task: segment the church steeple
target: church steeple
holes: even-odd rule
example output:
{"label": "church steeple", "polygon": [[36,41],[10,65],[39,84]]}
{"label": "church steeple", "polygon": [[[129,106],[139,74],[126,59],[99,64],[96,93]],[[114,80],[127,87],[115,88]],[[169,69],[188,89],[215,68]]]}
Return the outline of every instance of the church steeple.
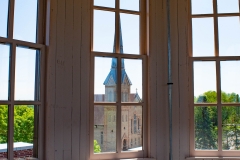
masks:
{"label": "church steeple", "polygon": [[[113,79],[116,85],[117,83],[117,60],[116,58],[112,58],[111,70],[110,71],[107,77],[104,82],[104,85],[109,85],[110,79]],[[123,83],[124,79],[127,78],[128,84],[131,85],[132,85],[132,84],[125,70],[124,58],[123,60],[122,58],[121,63],[121,73],[122,71],[121,78],[121,83]],[[122,35],[121,22],[118,24],[120,24],[119,31],[120,32],[119,35],[120,50],[120,54],[121,54],[125,53],[123,51],[123,42]],[[113,53],[115,53],[115,47],[116,49],[115,44],[116,36],[115,34],[114,38]]]}
{"label": "church steeple", "polygon": [[[120,53],[123,54],[124,53],[123,50],[123,43],[122,34],[121,23],[120,21],[119,31],[120,29],[119,33],[119,37],[120,49]],[[112,68],[116,68],[117,66],[117,60],[118,59],[114,58],[112,60]],[[115,47],[116,43],[116,35],[114,35],[114,40],[113,49],[113,53],[116,53],[116,49],[115,51],[116,45]],[[121,67],[124,68],[125,68],[124,61],[123,59],[122,62]]]}

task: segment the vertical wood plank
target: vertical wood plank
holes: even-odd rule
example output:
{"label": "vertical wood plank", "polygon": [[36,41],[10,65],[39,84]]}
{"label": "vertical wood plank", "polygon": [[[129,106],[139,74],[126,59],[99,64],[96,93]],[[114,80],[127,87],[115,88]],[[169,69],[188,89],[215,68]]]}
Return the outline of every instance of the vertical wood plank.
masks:
{"label": "vertical wood plank", "polygon": [[47,52],[46,56],[47,62],[47,71],[46,82],[47,80],[46,89],[46,107],[46,117],[46,134],[45,132],[46,138],[46,150],[45,159],[50,160],[54,160],[55,158],[55,153],[54,155],[55,150],[55,146],[54,142],[55,138],[54,136],[55,126],[55,112],[54,108],[56,104],[56,94],[55,96],[56,91],[56,87],[55,83],[56,79],[56,40],[57,32],[56,34],[57,28],[56,30],[57,26],[56,24],[57,20],[57,0],[48,0],[47,2],[48,12],[49,14],[47,18],[47,23],[49,28],[46,30],[49,36],[50,37],[46,37]]}
{"label": "vertical wood plank", "polygon": [[65,90],[62,94],[64,95],[64,100],[63,104],[64,110],[64,121],[63,125],[64,129],[63,137],[64,135],[63,143],[64,155],[64,159],[71,159],[72,139],[71,135],[72,129],[71,123],[72,115],[72,88],[73,90],[72,81],[73,75],[72,68],[72,64],[73,58],[72,60],[73,52],[73,45],[72,47],[73,37],[73,0],[65,0],[65,16],[64,41],[64,86],[61,87]]}
{"label": "vertical wood plank", "polygon": [[173,149],[172,154],[173,152],[173,159],[179,160],[177,159],[181,158],[179,156],[180,143],[179,145],[180,136],[179,138],[180,128],[180,123],[179,119],[180,117],[179,113],[180,109],[180,102],[179,98],[180,94],[179,85],[180,87],[179,80],[179,75],[180,75],[178,66],[179,62],[178,61],[181,56],[179,52],[179,47],[178,26],[178,5],[179,5],[177,0],[173,0],[169,3],[171,3],[170,11],[171,15],[171,21],[170,19],[171,25],[171,37],[172,63],[172,79],[174,84],[173,85],[172,90],[173,88],[172,94],[173,92],[172,99],[173,109],[172,113],[173,131],[173,135],[172,133],[173,139],[172,140]]}
{"label": "vertical wood plank", "polygon": [[81,112],[80,127],[81,125],[80,132],[80,141],[81,139],[80,146],[80,159],[89,159],[89,95],[90,95],[89,91],[90,79],[89,81],[90,73],[90,53],[91,43],[90,39],[91,31],[91,24],[90,19],[91,21],[90,10],[90,1],[88,0],[82,0],[82,9],[81,7],[82,14],[81,25],[82,23],[81,32],[81,61],[81,90],[81,94],[80,92],[81,100]]}
{"label": "vertical wood plank", "polygon": [[152,157],[156,158],[156,147],[157,149],[156,139],[157,135],[156,130],[156,116],[155,114],[157,95],[156,87],[153,86],[156,86],[156,69],[157,69],[156,65],[156,61],[153,60],[155,60],[157,55],[156,52],[156,43],[155,38],[156,40],[156,35],[152,32],[155,30],[156,26],[156,20],[155,22],[156,16],[156,0],[152,0],[150,1],[149,2],[149,71],[148,75],[149,81],[148,79],[149,85],[149,106],[150,129],[149,127],[150,132],[149,136],[150,141],[149,146],[150,144],[149,151],[149,156]]}
{"label": "vertical wood plank", "polygon": [[179,113],[180,115],[179,125],[180,133],[179,137],[180,147],[179,145],[180,160],[184,160],[185,158],[189,156],[190,149],[189,144],[190,144],[189,133],[189,97],[191,96],[187,96],[185,95],[189,95],[189,82],[188,77],[189,75],[188,70],[189,72],[188,66],[189,68],[188,59],[188,11],[189,13],[188,6],[188,0],[178,0],[178,32],[179,36],[178,40],[179,48],[179,66],[178,64],[179,70],[179,87],[180,93],[179,97],[180,109]]}
{"label": "vertical wood plank", "polygon": [[72,160],[79,160],[80,158],[80,116],[81,118],[80,107],[81,99],[80,95],[81,87],[80,89],[81,78],[80,73],[81,75],[81,68],[80,70],[81,60],[80,61],[81,54],[81,50],[80,46],[81,42],[81,0],[74,0],[73,3],[73,12],[74,10],[73,16],[73,20],[74,24],[73,29],[74,32],[73,39],[73,84],[72,82],[73,88],[73,96],[72,115]]}
{"label": "vertical wood plank", "polygon": [[66,67],[65,68],[64,52],[65,36],[64,38],[65,33],[65,29],[66,7],[65,0],[58,0],[57,6],[58,10],[57,15],[57,36],[56,43],[57,41],[56,52],[56,97],[55,118],[55,147],[55,159],[60,160],[64,158],[64,118],[65,96],[65,75],[64,75]]}

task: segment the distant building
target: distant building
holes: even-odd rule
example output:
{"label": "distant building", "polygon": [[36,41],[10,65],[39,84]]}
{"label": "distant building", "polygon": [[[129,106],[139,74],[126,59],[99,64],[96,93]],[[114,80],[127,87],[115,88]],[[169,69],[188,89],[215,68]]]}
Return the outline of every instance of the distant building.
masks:
{"label": "distant building", "polygon": [[[116,106],[94,106],[94,140],[96,140],[100,146],[102,152],[112,152],[116,151]],[[121,132],[122,146],[122,150],[126,150],[134,148],[141,147],[142,145],[142,106],[122,106],[121,111]],[[116,102],[117,96],[117,59],[113,58],[112,60],[111,69],[104,82],[105,88],[105,94],[94,94],[94,102]],[[122,60],[121,65],[121,92],[122,102],[140,102],[141,100],[137,92],[135,93],[130,93],[130,88],[132,84],[130,79],[127,74],[125,69],[124,60]],[[120,53],[123,53],[122,35],[120,30]]]}

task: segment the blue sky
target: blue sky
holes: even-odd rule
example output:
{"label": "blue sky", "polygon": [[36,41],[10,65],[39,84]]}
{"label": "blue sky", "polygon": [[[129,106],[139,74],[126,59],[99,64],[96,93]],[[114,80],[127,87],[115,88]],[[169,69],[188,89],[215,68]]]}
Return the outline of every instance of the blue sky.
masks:
{"label": "blue sky", "polygon": [[[36,51],[31,49],[16,47],[16,57],[15,92],[15,100],[34,100],[34,85],[35,65],[35,61]],[[24,40],[30,42],[36,42],[36,34],[37,12],[37,0],[15,0],[14,28],[14,32],[13,35],[14,39]],[[7,100],[8,96],[9,62],[10,49],[8,45],[0,44],[0,100]],[[7,32],[8,0],[0,0],[0,37],[7,37]]]}
{"label": "blue sky", "polygon": [[[36,35],[36,14],[37,0],[15,0],[14,38],[35,43]],[[240,56],[240,28],[239,17],[235,16],[236,17],[218,18],[219,24],[219,50],[221,56]],[[115,25],[114,13],[103,11],[95,11],[94,28],[94,50],[96,51],[113,52],[113,45],[115,29],[114,25]],[[214,56],[214,43],[213,18],[193,18],[193,52],[194,56]],[[29,67],[35,64],[34,58],[36,52],[29,49],[17,48],[17,63],[20,60],[25,63],[18,63],[20,69],[17,71],[16,78],[21,77],[16,84],[16,93],[24,93],[16,99],[27,100],[32,99],[33,93],[33,80],[31,75],[34,75],[34,70],[30,70]],[[124,53],[139,54],[139,16],[127,14],[120,14],[121,22]],[[206,91],[216,89],[216,82],[211,82],[214,78],[215,72],[213,64],[214,63],[206,62],[195,65],[195,86],[194,95],[199,95]],[[232,92],[239,93],[240,89],[238,83],[240,76],[235,68],[240,64],[237,62],[232,63],[221,63],[222,83],[222,87],[225,92]],[[7,95],[8,69],[9,64],[8,60],[9,48],[5,45],[0,45],[0,85],[1,89],[0,94],[0,100],[5,100]],[[141,87],[142,85],[139,76],[141,76],[141,72],[135,71],[141,66],[139,62],[132,61],[129,65],[127,60],[125,60],[126,70],[133,84],[131,93],[135,93],[137,87],[139,93],[142,93]],[[202,14],[213,13],[212,0],[192,0],[192,14]],[[95,88],[95,93],[104,93],[103,82],[110,70],[111,65],[111,61],[107,60],[101,60],[102,62],[95,68],[104,71],[104,73],[96,75],[99,79],[99,84]],[[238,0],[218,0],[218,13],[225,13],[230,12],[234,13],[239,12]],[[0,36],[6,37],[7,31],[7,12],[8,0],[0,0]],[[140,10],[138,0],[120,0],[120,9]],[[95,5],[110,7],[115,7],[115,0],[94,0]],[[21,84],[20,79],[24,78],[27,80],[25,84]],[[205,79],[210,79],[204,83]]]}

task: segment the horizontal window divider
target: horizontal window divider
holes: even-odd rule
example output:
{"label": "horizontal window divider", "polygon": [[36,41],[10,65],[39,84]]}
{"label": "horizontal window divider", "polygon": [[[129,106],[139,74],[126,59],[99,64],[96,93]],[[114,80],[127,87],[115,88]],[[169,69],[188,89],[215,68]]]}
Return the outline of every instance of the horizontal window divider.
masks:
{"label": "horizontal window divider", "polygon": [[213,107],[219,105],[216,103],[195,103],[194,106],[198,106],[202,107],[213,106]]}
{"label": "horizontal window divider", "polygon": [[[117,10],[117,9],[113,8],[106,7],[100,6],[94,6],[94,9],[99,10],[107,11],[116,12]],[[119,11],[118,9],[119,13],[124,13],[131,14],[140,15],[140,12],[139,11],[127,10],[123,9],[119,9]]]}
{"label": "horizontal window divider", "polygon": [[11,44],[16,44],[17,46],[21,46],[34,49],[41,49],[45,47],[43,44],[38,44],[30,42],[23,41],[19,40],[15,40],[13,39],[0,37],[0,43]]}
{"label": "horizontal window divider", "polygon": [[196,14],[192,15],[192,18],[197,18],[212,17],[216,17],[214,16],[221,17],[236,16],[240,16],[240,13],[220,13],[216,14]]}
{"label": "horizontal window divider", "polygon": [[[125,160],[123,159],[129,160],[133,159],[134,160],[145,160],[145,158],[134,158],[137,157],[142,157],[143,153],[143,150],[136,152],[126,152],[122,153],[124,152],[115,153],[107,152],[101,153],[97,153],[93,154],[93,156],[89,159],[93,160],[97,160],[102,159],[106,160],[110,159],[108,160],[112,159]],[[149,160],[153,160],[155,159],[151,159]],[[127,156],[128,158],[125,157]]]}
{"label": "horizontal window divider", "polygon": [[184,159],[189,160],[193,160],[197,159],[204,160],[208,159],[212,160],[219,159],[223,160],[227,159],[225,160],[232,159],[236,159],[240,160],[240,157],[187,157]]}
{"label": "horizontal window divider", "polygon": [[112,57],[116,58],[120,57],[118,58],[123,58],[138,59],[142,59],[148,55],[142,55],[128,54],[113,53],[101,52],[92,52],[93,56],[102,57],[108,57],[112,58]]}
{"label": "horizontal window divider", "polygon": [[[39,101],[40,102],[34,101],[15,101],[13,102],[8,102],[8,104],[17,105],[40,105],[43,103]],[[0,103],[1,105],[1,101]]]}
{"label": "horizontal window divider", "polygon": [[115,12],[117,10],[114,8],[112,8],[100,6],[95,6],[93,7],[95,10],[99,10],[108,11]]}
{"label": "horizontal window divider", "polygon": [[127,106],[137,106],[135,105],[141,106],[145,104],[143,103],[130,103],[132,102],[126,103],[114,103],[100,102],[94,102],[94,105],[106,105],[110,106],[113,105],[118,106],[116,105]]}
{"label": "horizontal window divider", "polygon": [[189,56],[190,60],[195,61],[213,61],[220,60],[222,61],[227,60],[225,61],[230,60],[240,60],[240,56],[219,56],[217,57],[190,57]]}

